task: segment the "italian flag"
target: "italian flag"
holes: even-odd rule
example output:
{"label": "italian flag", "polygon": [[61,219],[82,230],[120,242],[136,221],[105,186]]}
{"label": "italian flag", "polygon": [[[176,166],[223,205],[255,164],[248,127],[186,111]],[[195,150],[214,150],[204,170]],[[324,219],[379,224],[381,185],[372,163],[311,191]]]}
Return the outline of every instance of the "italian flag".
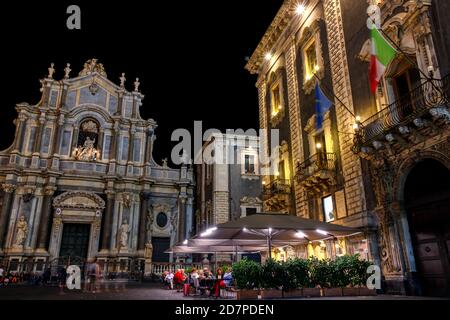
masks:
{"label": "italian flag", "polygon": [[397,52],[388,42],[381,34],[375,26],[371,30],[371,51],[370,74],[370,83],[372,92],[375,93],[377,89],[379,83],[388,65],[395,57]]}

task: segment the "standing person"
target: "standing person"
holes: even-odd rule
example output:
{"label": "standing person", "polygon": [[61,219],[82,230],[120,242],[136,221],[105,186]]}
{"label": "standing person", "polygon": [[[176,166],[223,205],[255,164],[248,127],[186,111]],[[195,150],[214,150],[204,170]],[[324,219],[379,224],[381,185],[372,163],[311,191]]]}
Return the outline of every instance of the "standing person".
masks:
{"label": "standing person", "polygon": [[91,291],[92,293],[96,293],[96,289],[97,281],[100,275],[100,269],[99,265],[96,260],[96,258],[89,260],[92,262],[88,264],[87,271],[87,279],[89,286],[88,291]]}
{"label": "standing person", "polygon": [[4,272],[5,272],[2,265],[0,265],[0,286],[4,285],[3,284],[3,280]]}
{"label": "standing person", "polygon": [[60,289],[60,294],[63,294],[63,289],[66,283],[67,274],[65,266],[60,266],[57,273],[58,281]]}

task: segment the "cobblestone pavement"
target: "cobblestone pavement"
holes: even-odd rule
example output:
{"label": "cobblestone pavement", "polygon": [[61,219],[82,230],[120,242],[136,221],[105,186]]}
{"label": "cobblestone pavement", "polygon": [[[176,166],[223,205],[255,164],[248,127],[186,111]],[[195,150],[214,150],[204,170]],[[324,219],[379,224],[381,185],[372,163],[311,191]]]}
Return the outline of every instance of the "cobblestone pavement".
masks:
{"label": "cobblestone pavement", "polygon": [[[62,290],[58,287],[50,286],[41,286],[19,285],[4,287],[0,287],[0,300],[198,300],[207,300],[213,298],[184,297],[182,293],[175,290],[169,290],[162,288],[161,284],[147,283],[137,283],[109,282],[107,285],[103,284],[101,288],[94,293],[77,290],[70,290],[66,289]],[[374,297],[346,297],[324,298],[310,298],[302,300],[406,300],[413,300],[434,299],[432,298],[379,295]]]}

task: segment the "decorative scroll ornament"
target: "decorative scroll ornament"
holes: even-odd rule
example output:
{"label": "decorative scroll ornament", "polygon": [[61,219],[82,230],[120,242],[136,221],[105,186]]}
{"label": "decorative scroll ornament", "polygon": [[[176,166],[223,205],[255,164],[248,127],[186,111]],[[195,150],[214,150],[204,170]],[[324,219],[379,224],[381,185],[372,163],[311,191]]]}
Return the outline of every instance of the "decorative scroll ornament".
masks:
{"label": "decorative scroll ornament", "polygon": [[101,75],[107,77],[103,64],[100,63],[99,64],[97,59],[90,59],[84,64],[84,68],[83,69],[79,74],[79,76],[84,76],[89,75],[95,72]]}
{"label": "decorative scroll ornament", "polygon": [[94,145],[95,143],[95,139],[91,141],[90,137],[87,137],[84,143],[83,147],[79,147],[75,148],[73,155],[73,156],[76,160],[85,161],[96,161],[100,156],[100,151],[96,149]]}

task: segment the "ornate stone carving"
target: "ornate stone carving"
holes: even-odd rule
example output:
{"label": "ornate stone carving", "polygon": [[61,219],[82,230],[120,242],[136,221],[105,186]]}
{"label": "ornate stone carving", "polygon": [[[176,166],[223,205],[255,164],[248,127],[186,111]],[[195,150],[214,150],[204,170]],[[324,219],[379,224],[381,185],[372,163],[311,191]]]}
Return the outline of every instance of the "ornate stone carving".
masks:
{"label": "ornate stone carving", "polygon": [[84,76],[89,75],[95,72],[101,75],[106,77],[107,76],[105,70],[104,71],[104,66],[100,63],[98,63],[98,60],[94,58],[89,60],[84,64],[84,68],[83,69],[79,74],[79,76]]}
{"label": "ornate stone carving", "polygon": [[23,246],[27,237],[28,233],[28,224],[24,215],[20,216],[18,223],[17,221],[16,232],[15,240],[13,246],[13,247],[19,249],[23,248]]}
{"label": "ornate stone carving", "polygon": [[88,120],[88,121],[83,122],[82,126],[82,130],[86,132],[94,133],[98,133],[98,128],[97,124],[93,121],[92,120]]}
{"label": "ornate stone carving", "polygon": [[13,193],[17,186],[12,184],[4,183],[6,184],[2,184],[1,186],[5,193]]}
{"label": "ornate stone carving", "polygon": [[123,204],[126,208],[130,208],[133,200],[133,195],[131,193],[125,192],[123,193],[122,194],[122,200]]}
{"label": "ornate stone carving", "polygon": [[105,203],[103,199],[98,196],[94,193],[79,191],[75,192],[76,191],[71,192],[66,192],[56,197],[53,201],[53,206],[56,208],[71,208],[88,209],[103,210],[105,207]]}

